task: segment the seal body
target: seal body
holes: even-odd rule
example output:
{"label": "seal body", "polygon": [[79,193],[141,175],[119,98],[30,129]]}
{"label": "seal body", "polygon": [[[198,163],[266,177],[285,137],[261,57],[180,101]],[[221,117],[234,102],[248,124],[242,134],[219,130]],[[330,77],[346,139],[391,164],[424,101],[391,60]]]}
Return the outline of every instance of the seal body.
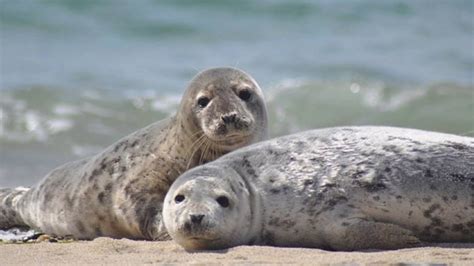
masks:
{"label": "seal body", "polygon": [[232,150],[266,138],[267,119],[265,105],[261,90],[253,78],[240,70],[229,68],[214,68],[199,73],[190,83],[183,97],[177,115],[143,128],[122,139],[95,156],[63,165],[52,171],[36,186],[30,189],[0,189],[0,228],[24,225],[35,228],[45,233],[60,235],[72,235],[81,239],[89,239],[100,236],[123,237],[141,239],[164,239],[168,237],[162,224],[161,211],[164,197],[172,182],[185,171],[196,166],[212,160]]}
{"label": "seal body", "polygon": [[220,249],[245,244],[309,247],[337,250],[386,249],[409,247],[423,242],[474,242],[474,138],[410,129],[386,127],[344,127],[309,131],[258,143],[231,153],[213,162],[190,170],[176,180],[167,194],[163,211],[165,225],[173,239],[186,249]]}

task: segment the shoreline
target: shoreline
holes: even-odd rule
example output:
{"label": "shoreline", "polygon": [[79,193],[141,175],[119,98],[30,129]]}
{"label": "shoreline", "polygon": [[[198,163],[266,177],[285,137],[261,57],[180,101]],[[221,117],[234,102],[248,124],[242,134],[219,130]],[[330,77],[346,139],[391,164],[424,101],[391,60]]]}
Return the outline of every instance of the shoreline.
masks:
{"label": "shoreline", "polygon": [[387,251],[337,252],[306,248],[287,248],[264,246],[240,246],[224,250],[210,251],[188,252],[172,241],[140,241],[125,239],[113,239],[105,237],[101,237],[91,241],[77,241],[65,243],[51,243],[47,242],[18,244],[0,244],[0,260],[2,265],[35,264],[47,265],[60,264],[186,264],[313,264],[414,264],[441,264],[474,265],[474,243],[444,243],[421,247]]}

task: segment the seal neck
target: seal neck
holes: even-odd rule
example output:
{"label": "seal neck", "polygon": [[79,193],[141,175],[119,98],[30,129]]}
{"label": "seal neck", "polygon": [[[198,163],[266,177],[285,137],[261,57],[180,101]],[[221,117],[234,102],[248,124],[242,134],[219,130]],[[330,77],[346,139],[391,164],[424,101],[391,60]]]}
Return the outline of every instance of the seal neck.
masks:
{"label": "seal neck", "polygon": [[253,183],[258,179],[250,180],[243,170],[238,167],[231,167],[238,175],[244,183],[248,191],[249,195],[249,205],[251,216],[250,226],[248,228],[247,235],[243,239],[244,243],[239,244],[258,244],[263,242],[263,237],[262,235],[264,230],[263,221],[264,214],[265,210],[262,204],[261,193],[258,192],[257,184]]}
{"label": "seal neck", "polygon": [[175,137],[173,139],[175,145],[179,146],[179,155],[183,156],[186,162],[185,169],[186,171],[194,167],[214,160],[228,152],[222,149],[205,135],[201,128],[192,121],[183,117],[177,116],[172,131]]}

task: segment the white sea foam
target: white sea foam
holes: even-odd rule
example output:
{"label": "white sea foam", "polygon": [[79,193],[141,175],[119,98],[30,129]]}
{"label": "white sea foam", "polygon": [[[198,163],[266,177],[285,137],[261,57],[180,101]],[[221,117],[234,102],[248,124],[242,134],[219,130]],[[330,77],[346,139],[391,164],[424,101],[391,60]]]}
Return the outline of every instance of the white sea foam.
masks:
{"label": "white sea foam", "polygon": [[76,107],[71,105],[65,104],[59,104],[54,107],[53,111],[56,115],[63,116],[68,116],[75,115],[79,113],[79,109]]}
{"label": "white sea foam", "polygon": [[353,83],[349,86],[351,87],[349,88],[351,92],[355,94],[360,92],[361,86],[357,83]]}
{"label": "white sea foam", "polygon": [[79,157],[83,157],[92,155],[98,153],[102,148],[103,147],[88,145],[73,145],[71,149],[72,153],[76,156]]}
{"label": "white sea foam", "polygon": [[401,89],[392,95],[386,95],[386,92],[383,87],[379,86],[372,86],[365,88],[361,89],[361,93],[363,97],[362,102],[367,106],[378,110],[384,112],[398,110],[403,106],[411,102],[424,96],[427,92],[428,88],[423,88]]}
{"label": "white sea foam", "polygon": [[297,88],[302,86],[308,83],[308,81],[303,79],[284,79],[279,82],[273,85],[269,86],[269,89],[265,92],[265,97],[268,102],[275,100],[276,97],[281,93],[288,90]]}
{"label": "white sea foam", "polygon": [[153,110],[160,111],[167,113],[175,112],[174,111],[174,110],[179,103],[181,99],[181,96],[177,95],[166,95],[166,96],[153,100],[152,105],[151,105]]}
{"label": "white sea foam", "polygon": [[140,109],[144,109],[146,103],[146,99],[141,97],[136,98],[132,99],[132,104],[133,104],[135,108]]}
{"label": "white sea foam", "polygon": [[20,241],[30,237],[37,233],[35,230],[28,230],[26,231],[15,228],[7,230],[0,230],[0,240],[5,241]]}
{"label": "white sea foam", "polygon": [[50,133],[53,134],[55,134],[61,132],[66,131],[72,128],[74,125],[73,121],[66,119],[51,119],[46,122]]}
{"label": "white sea foam", "polygon": [[37,111],[29,110],[27,110],[23,118],[24,118],[24,120],[25,126],[31,137],[36,140],[42,142],[46,141],[48,138],[48,133],[43,124],[43,120],[44,120],[41,116]]}

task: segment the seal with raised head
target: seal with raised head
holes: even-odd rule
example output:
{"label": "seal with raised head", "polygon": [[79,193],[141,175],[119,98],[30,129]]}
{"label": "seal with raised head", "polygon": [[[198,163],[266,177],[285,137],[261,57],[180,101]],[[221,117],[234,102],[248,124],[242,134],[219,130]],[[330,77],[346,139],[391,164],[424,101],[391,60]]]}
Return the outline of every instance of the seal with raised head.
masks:
{"label": "seal with raised head", "polygon": [[228,154],[212,162],[186,172],[173,183],[165,199],[163,213],[164,224],[172,238],[187,250],[202,249],[220,249],[247,244],[323,248],[332,250],[393,249],[417,245],[420,241],[431,242],[474,242],[474,138],[418,130],[387,127],[344,127],[309,131],[258,143]]}
{"label": "seal with raised head", "polygon": [[262,92],[255,80],[243,71],[232,68],[214,68],[199,73],[190,83],[183,97],[176,115],[170,118],[145,127],[120,140],[95,156],[63,165],[50,172],[39,184],[30,189],[0,189],[0,228],[8,228],[14,226],[28,226],[49,234],[62,235],[71,235],[80,239],[91,239],[99,236],[122,237],[137,239],[164,239],[168,237],[162,224],[161,211],[164,197],[172,182],[186,170],[214,159],[233,150],[266,138],[267,130],[267,114]]}

